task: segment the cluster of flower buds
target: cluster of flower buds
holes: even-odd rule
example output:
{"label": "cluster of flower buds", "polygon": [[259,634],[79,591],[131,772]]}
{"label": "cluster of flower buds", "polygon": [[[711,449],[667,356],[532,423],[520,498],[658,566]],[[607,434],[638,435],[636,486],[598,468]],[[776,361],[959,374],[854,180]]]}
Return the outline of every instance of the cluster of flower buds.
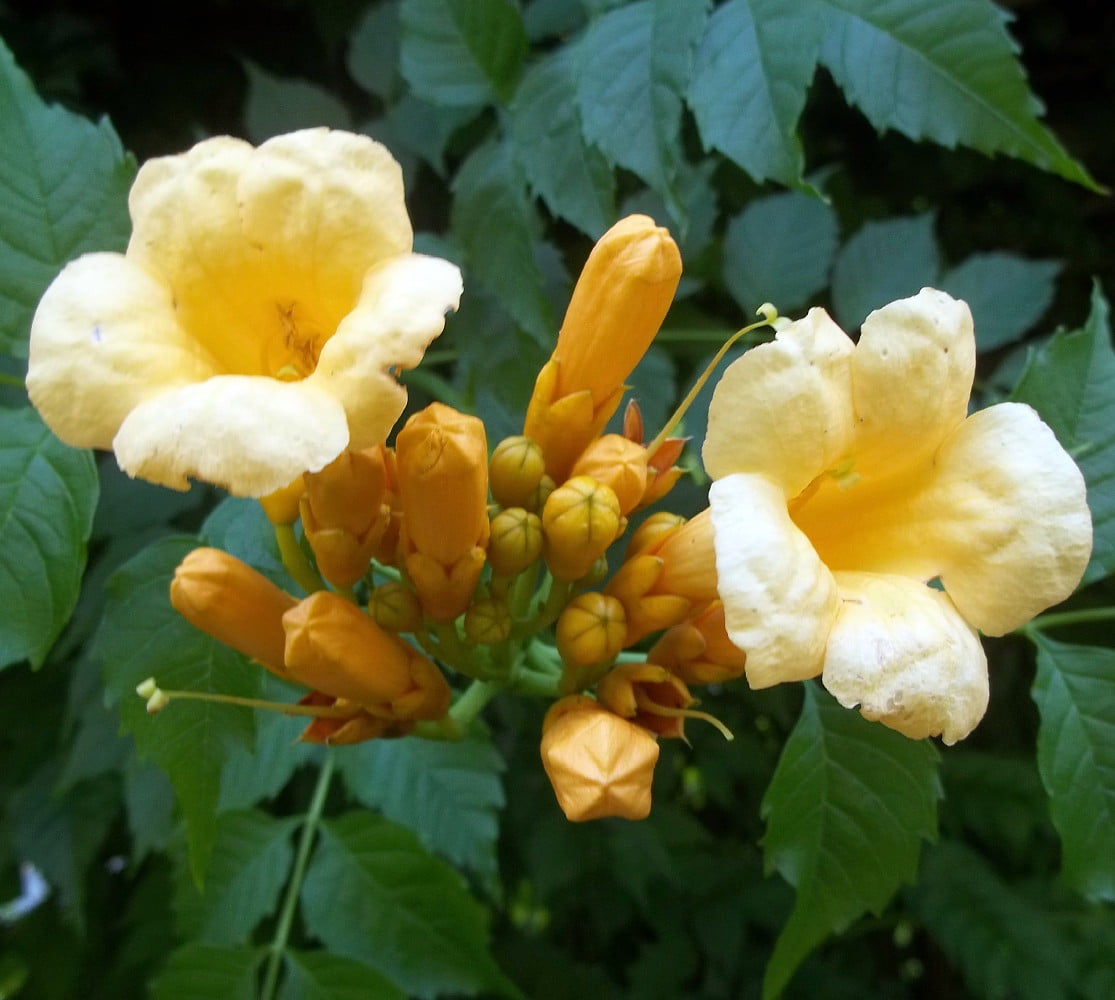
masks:
{"label": "cluster of flower buds", "polygon": [[[601,237],[577,284],[554,352],[538,377],[521,434],[498,442],[490,456],[483,422],[437,402],[408,418],[393,444],[345,452],[319,472],[308,473],[263,501],[288,569],[309,596],[299,601],[238,560],[212,549],[196,550],[181,564],[171,589],[171,602],[190,622],[311,693],[286,710],[312,718],[302,738],[336,745],[404,734],[456,737],[488,697],[504,689],[556,698],[543,723],[542,758],[561,807],[570,819],[647,815],[659,738],[684,738],[684,720],[700,716],[688,685],[721,681],[742,673],[744,656],[726,640],[707,513],[689,520],[664,512],[643,519],[609,580],[609,561],[632,516],[667,493],[682,473],[675,465],[685,441],[662,434],[647,445],[638,405],[628,404],[620,433],[605,433],[633,369],[650,344],[673,298],[681,273],[680,254],[669,233],[644,216],[630,216]],[[627,652],[653,633],[663,633],[649,654]],[[145,687],[155,708],[175,694]],[[473,682],[455,695],[447,675]]]}

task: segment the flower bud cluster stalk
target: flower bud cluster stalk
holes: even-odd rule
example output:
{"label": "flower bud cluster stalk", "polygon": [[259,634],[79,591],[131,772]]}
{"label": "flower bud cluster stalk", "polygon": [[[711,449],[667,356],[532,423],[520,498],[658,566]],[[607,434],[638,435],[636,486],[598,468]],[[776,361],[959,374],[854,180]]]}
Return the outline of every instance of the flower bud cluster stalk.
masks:
{"label": "flower bud cluster stalk", "polygon": [[[483,422],[437,402],[409,417],[393,444],[345,451],[319,471],[308,472],[262,501],[291,576],[309,595],[296,598],[238,559],[213,549],[199,549],[184,560],[171,587],[172,603],[189,621],[307,692],[297,704],[277,707],[310,720],[301,738],[336,745],[409,735],[458,739],[488,700],[503,691],[556,698],[542,725],[541,754],[560,806],[571,820],[648,814],[659,738],[683,738],[686,718],[701,717],[688,685],[722,681],[743,671],[744,657],[726,638],[707,513],[688,520],[663,511],[645,518],[618,556],[629,517],[665,495],[681,473],[675,466],[685,440],[661,435],[646,446],[641,410],[629,403],[620,433],[603,432],[622,399],[625,381],[649,345],[669,307],[680,276],[680,254],[668,233],[644,216],[630,216],[608,231],[594,249],[578,281],[552,357],[540,372],[520,435],[505,438],[490,452]],[[143,688],[152,711],[190,693],[162,691],[153,680]],[[648,655],[625,652],[654,633],[662,633]]]}

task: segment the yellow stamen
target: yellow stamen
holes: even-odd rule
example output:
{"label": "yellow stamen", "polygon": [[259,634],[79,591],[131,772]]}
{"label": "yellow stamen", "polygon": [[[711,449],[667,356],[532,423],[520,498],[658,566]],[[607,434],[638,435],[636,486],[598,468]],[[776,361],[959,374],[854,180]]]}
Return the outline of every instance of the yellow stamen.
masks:
{"label": "yellow stamen", "polygon": [[728,742],[734,740],[734,735],[722,722],[710,714],[692,709],[665,706],[652,700],[649,696],[640,686],[636,685],[634,689],[635,701],[639,709],[650,714],[668,717],[694,718],[707,722],[717,729]]}
{"label": "yellow stamen", "polygon": [[158,687],[153,677],[148,679],[136,687],[136,693],[147,700],[149,713],[154,714],[162,710],[171,700],[197,700],[280,712],[287,715],[317,718],[348,718],[358,713],[360,708],[350,705],[316,706],[312,705],[290,704],[224,694],[193,691],[165,690]]}

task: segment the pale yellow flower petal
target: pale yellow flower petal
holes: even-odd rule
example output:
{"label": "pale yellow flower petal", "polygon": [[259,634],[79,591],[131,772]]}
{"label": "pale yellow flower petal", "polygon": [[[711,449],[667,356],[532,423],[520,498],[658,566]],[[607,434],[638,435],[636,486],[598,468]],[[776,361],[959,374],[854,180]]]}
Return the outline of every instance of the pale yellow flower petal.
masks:
{"label": "pale yellow flower petal", "polygon": [[856,573],[837,573],[841,606],[830,634],[824,662],[823,684],[845,708],[858,707],[865,718],[879,721],[915,740],[939,734],[948,745],[966,737],[982,718],[988,702],[988,680],[986,659],[976,631],[966,623],[946,594],[906,577]]}
{"label": "pale yellow flower petal", "polygon": [[926,543],[941,554],[940,580],[965,618],[988,635],[1001,635],[1020,626],[1046,608],[1067,598],[1078,584],[1087,565],[1092,545],[1092,526],[1082,474],[1050,430],[1029,406],[1005,402],[974,414],[947,440],[936,457],[937,475],[923,504],[938,512],[938,518],[927,528]]}
{"label": "pale yellow flower petal", "polygon": [[822,309],[812,309],[807,316],[779,332],[773,342],[756,347],[728,367],[715,390],[709,412],[708,429],[703,451],[704,466],[715,480],[736,472],[759,473],[780,485],[788,498],[798,494],[816,477],[846,456],[853,434],[850,369],[853,344]]}
{"label": "pale yellow flower petal", "polygon": [[215,362],[200,345],[188,338],[178,325],[170,291],[146,271],[117,253],[88,254],[68,264],[47,290],[32,321],[27,385],[31,400],[53,431],[65,442],[76,447],[109,448],[124,418],[136,405],[155,394],[216,374]]}
{"label": "pale yellow flower petal", "polygon": [[840,606],[835,580],[805,537],[790,520],[781,487],[760,475],[734,474],[714,482],[710,490],[710,505],[715,544],[718,584],[725,611],[726,630],[733,643],[747,653],[746,676],[753,689],[815,676],[821,671],[828,634]]}
{"label": "pale yellow flower petal", "polygon": [[138,405],[125,419],[113,444],[120,467],[130,475],[184,491],[191,476],[226,487],[233,495],[259,497],[274,492],[305,471],[319,471],[347,446],[348,432],[344,411],[333,397],[306,382],[285,383],[253,376],[223,375],[167,392]]}
{"label": "pale yellow flower petal", "polygon": [[367,276],[358,302],[323,349],[316,369],[305,381],[339,399],[348,414],[353,450],[383,442],[406,405],[407,391],[396,380],[391,372],[417,367],[429,343],[443,331],[446,312],[457,308],[462,290],[461,271],[444,259],[415,254],[402,254],[375,268]]}
{"label": "pale yellow flower petal", "polygon": [[944,293],[927,287],[913,297],[894,302],[868,315],[851,362],[857,429],[856,466],[870,469],[875,462],[885,462],[892,476],[895,466],[919,462],[965,419],[975,370],[975,342],[969,306]]}

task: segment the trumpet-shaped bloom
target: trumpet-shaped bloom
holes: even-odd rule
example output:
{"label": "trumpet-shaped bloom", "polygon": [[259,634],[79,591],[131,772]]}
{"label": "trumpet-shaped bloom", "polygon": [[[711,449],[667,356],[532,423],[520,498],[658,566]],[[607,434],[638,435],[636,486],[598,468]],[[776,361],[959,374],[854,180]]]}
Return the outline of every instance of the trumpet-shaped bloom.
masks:
{"label": "trumpet-shaped bloom", "polygon": [[381,443],[405,406],[406,394],[392,372],[416,366],[460,298],[461,274],[446,261],[413,253],[400,169],[385,148],[365,137],[324,129],[312,129],[274,138],[257,148],[230,136],[208,139],[184,154],[151,160],[140,169],[128,200],[134,230],[126,253],[87,254],[68,265],[45,292],[32,325],[27,385],[33,402],[56,435],[74,446],[113,449],[122,468],[131,475],[183,490],[192,476],[225,486],[235,495],[264,496],[333,461],[347,446],[357,450]]}
{"label": "trumpet-shaped bloom", "polygon": [[746,675],[753,688],[820,675],[840,702],[915,738],[940,734],[949,744],[967,735],[983,715],[988,697],[986,663],[976,630],[1002,635],[1069,595],[1082,577],[1091,550],[1091,524],[1081,472],[1034,411],[1021,404],[1003,403],[967,417],[976,353],[968,306],[939,291],[925,289],[915,297],[892,303],[868,316],[856,345],[818,308],[730,366],[713,396],[703,460],[714,481],[710,494],[717,571],[729,637],[746,653]]}

